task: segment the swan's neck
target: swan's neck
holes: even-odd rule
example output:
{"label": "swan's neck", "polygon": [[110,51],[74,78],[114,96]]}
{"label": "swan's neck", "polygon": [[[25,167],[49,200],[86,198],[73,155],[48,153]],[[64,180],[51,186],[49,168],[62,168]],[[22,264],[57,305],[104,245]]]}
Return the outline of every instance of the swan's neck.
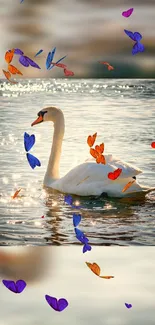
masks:
{"label": "swan's neck", "polygon": [[64,135],[65,127],[64,117],[63,114],[59,116],[59,117],[54,123],[54,129],[53,142],[51,152],[49,159],[48,165],[44,181],[44,183],[46,186],[50,185],[51,182],[57,179],[59,179],[59,170],[61,153],[62,147],[62,143]]}

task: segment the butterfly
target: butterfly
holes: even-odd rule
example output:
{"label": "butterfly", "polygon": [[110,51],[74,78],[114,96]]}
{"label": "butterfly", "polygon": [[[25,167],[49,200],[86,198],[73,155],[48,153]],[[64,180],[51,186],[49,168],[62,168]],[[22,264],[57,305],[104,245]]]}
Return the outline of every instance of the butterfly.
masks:
{"label": "butterfly", "polygon": [[68,301],[66,299],[62,298],[61,298],[58,300],[57,298],[49,296],[50,295],[45,295],[45,298],[48,304],[56,311],[60,312],[64,310],[68,305]]}
{"label": "butterfly", "polygon": [[81,221],[81,215],[79,214],[75,214],[74,212],[73,217],[73,223],[74,227],[77,227]]}
{"label": "butterfly", "polygon": [[34,57],[36,57],[42,53],[44,51],[42,49],[40,50],[36,53]]}
{"label": "butterfly", "polygon": [[122,12],[122,16],[126,17],[126,18],[130,17],[133,12],[134,8],[131,8],[126,11]]}
{"label": "butterfly", "polygon": [[87,266],[91,269],[92,272],[101,278],[108,279],[114,278],[114,276],[100,276],[100,268],[98,264],[94,263],[92,263],[86,262]]}
{"label": "butterfly", "polygon": [[144,52],[145,49],[143,44],[140,43],[141,38],[142,40],[142,35],[138,32],[132,33],[131,31],[125,30],[124,31],[126,34],[128,36],[134,41],[136,42],[133,47],[132,51],[132,55],[134,55],[140,52]]}
{"label": "butterfly", "polygon": [[125,305],[128,309],[132,308],[132,304],[125,303]]}
{"label": "butterfly", "polygon": [[56,51],[56,47],[51,51],[53,52],[49,52],[46,60],[46,69],[48,70],[49,69],[51,64],[54,57],[55,51]]}
{"label": "butterfly", "polygon": [[17,82],[10,80],[11,76],[11,73],[8,71],[2,70],[4,74],[8,81],[9,80],[11,83],[16,84]]}
{"label": "butterfly", "polygon": [[15,50],[13,49],[8,51],[5,53],[5,60],[8,64],[11,63],[12,59],[13,59],[14,53]]}
{"label": "butterfly", "polygon": [[21,0],[20,3],[21,3],[25,0]]}
{"label": "butterfly", "polygon": [[123,193],[128,189],[132,186],[131,185],[136,181],[134,180],[129,182],[128,182],[123,189],[122,192]]}
{"label": "butterfly", "polygon": [[31,136],[27,133],[25,131],[24,136],[24,144],[25,150],[27,153],[26,152],[27,159],[29,163],[29,164],[33,170],[36,166],[41,166],[41,164],[39,160],[34,156],[32,154],[28,153],[35,143],[35,135],[31,135]]}
{"label": "butterfly", "polygon": [[17,189],[13,196],[10,197],[13,199],[15,199],[18,195],[21,190],[20,188],[18,191]]}
{"label": "butterfly", "polygon": [[26,286],[26,282],[23,280],[19,280],[15,282],[10,280],[2,280],[2,281],[6,288],[7,288],[11,291],[15,293],[20,293],[24,290]]}
{"label": "butterfly", "polygon": [[151,145],[151,147],[155,149],[155,142],[152,142]]}
{"label": "butterfly", "polygon": [[72,70],[67,70],[65,67],[64,72],[65,76],[74,76],[74,72],[70,71]]}
{"label": "butterfly", "polygon": [[23,75],[17,68],[12,65],[8,64],[8,69],[11,74],[16,74]]}
{"label": "butterfly", "polygon": [[99,61],[100,65],[101,64],[107,65],[109,71],[112,70],[114,70],[114,67],[112,66],[107,62]]}
{"label": "butterfly", "polygon": [[122,172],[122,169],[119,168],[117,169],[113,172],[108,173],[108,178],[111,180],[115,180],[119,177]]}
{"label": "butterfly", "polygon": [[97,135],[97,131],[94,135],[93,133],[93,136],[89,135],[87,139],[87,143],[89,147],[92,147],[94,144],[96,140]]}
{"label": "butterfly", "polygon": [[88,244],[89,240],[88,239],[84,234],[82,231],[77,228],[75,228],[75,231],[76,237],[80,242],[84,244],[83,249],[83,253],[85,253],[87,251],[91,251],[92,247]]}
{"label": "butterfly", "polygon": [[96,159],[96,163],[100,164],[98,163],[100,163],[105,165],[106,163],[106,161],[104,155],[101,154],[104,152],[104,145],[102,142],[102,144],[98,146],[97,144],[95,147],[95,149],[91,148],[90,149],[90,154]]}

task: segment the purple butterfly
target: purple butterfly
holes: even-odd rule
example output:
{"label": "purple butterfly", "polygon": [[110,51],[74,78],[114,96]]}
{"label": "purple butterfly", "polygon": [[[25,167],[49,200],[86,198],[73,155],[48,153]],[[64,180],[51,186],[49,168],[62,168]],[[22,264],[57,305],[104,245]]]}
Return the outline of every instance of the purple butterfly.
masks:
{"label": "purple butterfly", "polygon": [[56,311],[60,312],[64,310],[68,305],[68,303],[66,299],[62,298],[61,298],[58,300],[57,298],[49,296],[50,295],[45,295],[45,298],[48,304]]}
{"label": "purple butterfly", "polygon": [[133,47],[132,51],[132,55],[134,55],[140,52],[144,52],[145,49],[143,44],[140,43],[141,38],[142,40],[142,35],[138,32],[132,33],[131,31],[125,30],[124,31],[126,34],[128,36],[134,41],[136,42]]}
{"label": "purple butterfly", "polygon": [[23,280],[19,280],[15,282],[10,280],[2,280],[2,281],[6,288],[7,288],[11,291],[15,293],[20,293],[24,290],[26,286],[26,282]]}
{"label": "purple butterfly", "polygon": [[126,11],[122,12],[122,16],[126,17],[126,18],[130,17],[134,9],[135,8],[131,8]]}
{"label": "purple butterfly", "polygon": [[125,303],[125,305],[128,309],[132,308],[132,304]]}

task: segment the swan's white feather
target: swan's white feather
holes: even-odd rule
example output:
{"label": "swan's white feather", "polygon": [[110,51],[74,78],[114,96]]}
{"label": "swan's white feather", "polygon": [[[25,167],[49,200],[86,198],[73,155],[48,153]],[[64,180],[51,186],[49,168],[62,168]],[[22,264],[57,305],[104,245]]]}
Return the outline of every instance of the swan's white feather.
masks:
{"label": "swan's white feather", "polygon": [[[45,184],[50,187],[56,190],[63,192],[83,196],[95,195],[100,195],[104,192],[110,196],[119,197],[126,195],[126,193],[122,193],[122,190],[128,182],[133,180],[132,177],[137,175],[143,171],[131,165],[121,161],[111,155],[105,155],[106,165],[101,164],[97,164],[95,160],[83,163],[74,168],[70,171],[63,177],[55,181],[51,184]],[[110,180],[107,176],[109,172],[112,172],[118,168],[122,168],[122,172],[118,179],[114,181]],[[141,191],[142,190],[138,183],[135,182],[128,190],[128,193]],[[85,180],[83,179],[88,178]]]}

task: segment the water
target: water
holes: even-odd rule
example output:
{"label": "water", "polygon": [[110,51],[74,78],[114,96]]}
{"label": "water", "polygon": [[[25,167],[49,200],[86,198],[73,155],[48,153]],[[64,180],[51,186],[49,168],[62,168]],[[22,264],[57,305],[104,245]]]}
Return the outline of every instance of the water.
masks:
{"label": "water", "polygon": [[[47,106],[58,106],[64,111],[66,127],[60,170],[62,176],[75,166],[89,158],[89,152],[86,140],[88,135],[98,131],[98,143],[104,142],[106,153],[110,153],[129,163],[133,164],[143,170],[143,174],[138,176],[139,182],[145,185],[155,186],[155,150],[151,148],[151,142],[155,140],[155,109],[154,105],[155,93],[155,82],[151,80],[139,80],[73,79],[33,79],[20,81],[16,86],[1,80],[0,89],[1,100],[0,105],[0,210],[0,245],[24,245],[77,244],[72,223],[72,214],[76,211],[64,203],[64,194],[47,194],[42,188],[43,179],[46,169],[50,151],[53,131],[52,124],[48,123],[35,126],[32,130],[31,125],[40,109]],[[88,237],[91,244],[98,245],[154,245],[155,224],[154,220],[155,212],[155,193],[152,192],[143,199],[130,200],[97,198],[73,198],[79,200],[83,208],[80,212],[83,218],[80,227]],[[33,170],[28,165],[23,146],[23,135],[25,131],[30,134],[35,133],[37,142],[31,152],[40,159],[42,166]],[[18,198],[12,201],[11,196],[17,188],[22,188]]]}
{"label": "water", "polygon": [[[15,280],[21,278],[26,280],[27,286],[20,295],[16,295],[5,288],[5,286],[0,282],[1,312],[1,324],[11,325],[30,324],[48,325],[55,324],[61,325],[66,324],[88,324],[92,325],[96,323],[100,325],[146,325],[144,324],[154,325],[155,314],[154,301],[155,284],[154,277],[155,272],[154,251],[154,247],[93,247],[92,251],[82,255],[80,247],[73,246],[67,247],[60,247],[37,247],[39,259],[31,261],[32,257],[32,251],[26,247],[7,247],[3,248],[5,254],[12,255],[14,263],[14,267],[8,265],[2,275],[0,262],[0,276],[1,280],[10,278]],[[45,294],[59,298],[63,297],[68,300],[68,308],[61,313],[55,312],[47,303],[45,299]],[[110,280],[105,280],[98,277],[92,273],[84,261],[95,262],[100,266],[102,275],[112,275],[115,277]],[[27,256],[27,264],[32,268],[31,274],[33,278],[28,279],[29,268],[22,267],[23,258],[19,264],[15,264],[16,259],[14,254],[17,251],[21,258],[25,255]],[[42,272],[38,278],[34,275],[36,267],[38,271],[42,268]],[[133,308],[129,309],[125,307],[124,303],[131,303]],[[9,268],[13,272],[6,273]],[[41,255],[44,255],[44,263]]]}

